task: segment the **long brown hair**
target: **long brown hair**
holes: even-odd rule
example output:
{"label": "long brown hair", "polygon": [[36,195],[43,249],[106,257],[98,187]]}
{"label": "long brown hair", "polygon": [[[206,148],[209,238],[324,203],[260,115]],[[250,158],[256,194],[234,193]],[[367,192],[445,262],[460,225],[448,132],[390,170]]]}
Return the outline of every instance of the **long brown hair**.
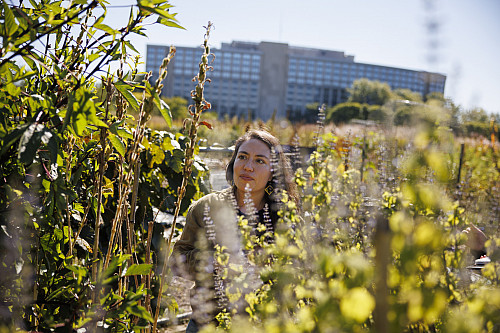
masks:
{"label": "long brown hair", "polygon": [[[226,180],[233,186],[234,181],[233,178],[233,168],[240,146],[245,142],[252,139],[255,139],[259,140],[267,145],[271,151],[272,165],[272,178],[269,182],[276,190],[281,189],[286,190],[288,196],[298,205],[299,203],[299,199],[296,185],[294,182],[289,160],[285,154],[279,140],[268,131],[252,129],[246,132],[246,133],[236,140],[234,151],[230,160],[226,167]],[[266,193],[266,200],[271,201],[277,200]]]}

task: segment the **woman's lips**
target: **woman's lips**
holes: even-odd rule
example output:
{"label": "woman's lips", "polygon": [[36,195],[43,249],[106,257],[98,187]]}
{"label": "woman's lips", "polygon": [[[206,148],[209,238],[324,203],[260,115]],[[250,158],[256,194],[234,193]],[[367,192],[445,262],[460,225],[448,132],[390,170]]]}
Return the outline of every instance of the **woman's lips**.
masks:
{"label": "woman's lips", "polygon": [[253,180],[253,177],[251,177],[247,175],[240,175],[240,178],[246,181],[249,181]]}

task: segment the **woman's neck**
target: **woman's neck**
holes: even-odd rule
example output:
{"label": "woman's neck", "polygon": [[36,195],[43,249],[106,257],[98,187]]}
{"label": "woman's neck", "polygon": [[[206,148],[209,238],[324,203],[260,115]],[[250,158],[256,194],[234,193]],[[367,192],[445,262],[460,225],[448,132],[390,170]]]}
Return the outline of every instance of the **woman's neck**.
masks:
{"label": "woman's neck", "polygon": [[[264,207],[265,203],[264,197],[264,193],[258,193],[250,192],[250,199],[253,201],[255,209],[258,211],[262,209]],[[245,195],[245,191],[240,191],[237,187],[235,191],[236,200],[238,207],[239,210],[243,213],[247,213],[246,210],[246,206],[244,202]]]}

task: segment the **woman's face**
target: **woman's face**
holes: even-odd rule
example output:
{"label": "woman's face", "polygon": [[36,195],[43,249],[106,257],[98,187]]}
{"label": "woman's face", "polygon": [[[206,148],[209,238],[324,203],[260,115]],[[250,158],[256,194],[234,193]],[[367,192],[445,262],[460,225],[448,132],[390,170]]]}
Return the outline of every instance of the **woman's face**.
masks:
{"label": "woman's face", "polygon": [[246,141],[239,147],[233,167],[233,177],[234,183],[238,190],[243,191],[248,183],[253,194],[257,193],[264,190],[268,181],[272,179],[271,162],[271,152],[268,146],[263,142],[257,139],[251,139]]}

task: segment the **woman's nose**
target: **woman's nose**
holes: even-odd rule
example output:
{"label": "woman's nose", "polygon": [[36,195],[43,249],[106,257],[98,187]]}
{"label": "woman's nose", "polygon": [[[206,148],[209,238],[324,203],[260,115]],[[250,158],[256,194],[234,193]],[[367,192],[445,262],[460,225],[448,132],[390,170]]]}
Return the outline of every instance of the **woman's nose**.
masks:
{"label": "woman's nose", "polygon": [[253,166],[251,161],[249,160],[247,160],[244,166],[244,169],[247,170],[253,170]]}

